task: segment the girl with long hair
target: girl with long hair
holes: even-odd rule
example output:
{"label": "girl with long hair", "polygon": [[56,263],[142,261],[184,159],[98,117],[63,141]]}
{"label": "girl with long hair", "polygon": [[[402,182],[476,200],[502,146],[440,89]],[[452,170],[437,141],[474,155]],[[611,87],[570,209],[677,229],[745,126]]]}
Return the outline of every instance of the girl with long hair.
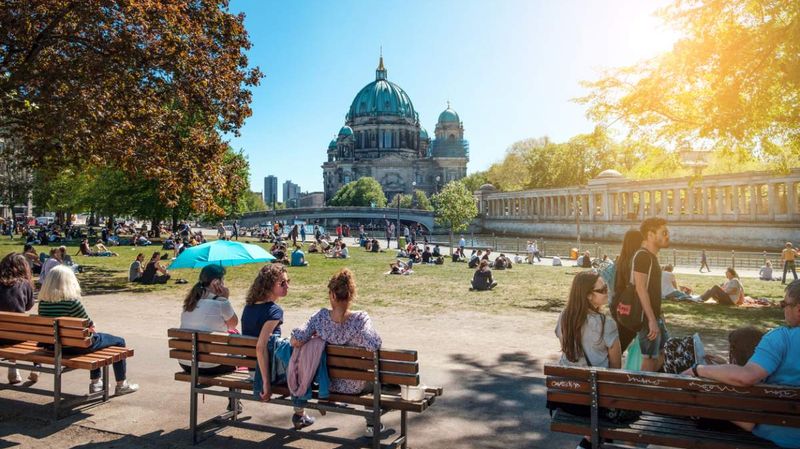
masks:
{"label": "girl with long hair", "polygon": [[[633,258],[635,254],[641,247],[643,240],[642,233],[637,229],[630,229],[625,233],[621,250],[619,255],[615,262],[616,272],[614,284],[613,288],[614,292],[614,298],[619,298],[625,290],[630,281],[630,276]],[[619,331],[620,345],[623,353],[633,340],[637,333],[628,329],[623,326],[617,326]]]}
{"label": "girl with long hair", "polygon": [[[22,313],[29,311],[34,306],[34,290],[30,266],[24,255],[13,252],[4,257],[0,262],[0,311]],[[10,384],[18,384],[23,380],[16,367],[8,367],[8,380]],[[27,379],[32,383],[38,381],[38,372],[32,371]],[[13,342],[6,342],[0,339],[0,344]]]}

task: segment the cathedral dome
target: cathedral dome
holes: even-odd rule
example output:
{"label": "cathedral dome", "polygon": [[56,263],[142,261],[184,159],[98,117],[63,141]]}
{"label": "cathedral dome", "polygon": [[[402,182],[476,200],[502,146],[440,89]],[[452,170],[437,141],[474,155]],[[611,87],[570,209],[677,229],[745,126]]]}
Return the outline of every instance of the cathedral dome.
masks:
{"label": "cathedral dome", "polygon": [[460,123],[460,119],[458,115],[454,110],[450,108],[448,103],[447,109],[442,112],[439,116],[438,121],[440,123]]}
{"label": "cathedral dome", "polygon": [[429,137],[427,132],[425,128],[424,127],[420,127],[419,135],[420,139],[428,139]]}
{"label": "cathedral dome", "polygon": [[337,145],[336,141],[334,138],[329,144],[328,149],[336,149]]}
{"label": "cathedral dome", "polygon": [[340,130],[338,135],[347,137],[348,136],[352,136],[353,134],[353,130],[348,126],[343,126]]}
{"label": "cathedral dome", "polygon": [[403,89],[386,79],[387,72],[383,65],[383,60],[381,56],[379,67],[376,71],[376,80],[368,84],[357,93],[349,109],[348,118],[352,119],[357,117],[389,115],[405,117],[416,120],[417,114],[409,97]]}

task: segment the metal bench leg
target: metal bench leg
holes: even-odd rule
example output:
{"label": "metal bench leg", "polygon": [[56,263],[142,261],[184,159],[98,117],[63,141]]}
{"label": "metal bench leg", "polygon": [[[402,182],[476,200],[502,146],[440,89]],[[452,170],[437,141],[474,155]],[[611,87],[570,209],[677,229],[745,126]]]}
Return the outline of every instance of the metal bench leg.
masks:
{"label": "metal bench leg", "polygon": [[600,448],[599,421],[599,400],[598,395],[597,374],[596,370],[592,370],[590,379],[591,385],[591,443],[593,448]]}
{"label": "metal bench leg", "polygon": [[373,441],[372,443],[373,449],[380,449],[381,443],[381,410],[380,401],[381,395],[380,372],[380,360],[379,351],[375,350],[373,353],[374,366],[373,401]]}
{"label": "metal bench leg", "polygon": [[59,321],[55,319],[54,324],[54,389],[54,401],[53,405],[54,409],[54,419],[58,420],[60,415],[61,395],[61,382],[62,368],[61,364],[62,356],[62,350],[60,340]]}
{"label": "metal bench leg", "polygon": [[403,410],[402,412],[401,410],[401,437],[403,437],[404,438],[401,446],[402,449],[407,449],[407,411]]}
{"label": "metal bench leg", "polygon": [[103,400],[104,402],[108,401],[109,397],[109,366],[105,365],[102,369],[103,392]]}
{"label": "metal bench leg", "polygon": [[197,358],[198,354],[197,347],[197,333],[193,332],[192,337],[192,364],[191,373],[190,396],[190,429],[192,436],[192,444],[194,445],[198,443],[197,434],[197,409],[198,405],[197,400],[198,400],[196,388],[198,380],[198,363]]}

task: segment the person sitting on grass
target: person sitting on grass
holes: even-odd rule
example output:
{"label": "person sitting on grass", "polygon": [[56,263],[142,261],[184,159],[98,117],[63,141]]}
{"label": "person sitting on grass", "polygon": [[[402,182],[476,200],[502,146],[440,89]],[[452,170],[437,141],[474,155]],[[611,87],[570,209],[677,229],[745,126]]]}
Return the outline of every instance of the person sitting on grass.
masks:
{"label": "person sitting on grass", "polygon": [[[291,266],[297,266],[299,267],[304,266],[308,266],[308,262],[304,259],[304,252],[302,251],[302,247],[297,243],[294,250],[291,255]],[[315,245],[312,242],[311,245]]]}
{"label": "person sitting on grass", "polygon": [[[792,386],[800,386],[800,354],[797,350],[800,346],[800,280],[795,280],[786,287],[784,299],[780,302],[786,325],[773,329],[762,337],[753,355],[743,367],[735,364],[719,365],[694,365],[682,373],[683,375],[715,380],[732,386],[749,387],[759,383]],[[736,425],[783,448],[800,448],[800,428],[765,424],[759,424],[733,421]]]}
{"label": "person sitting on grass", "polygon": [[482,251],[473,249],[470,257],[468,261],[468,268],[472,268],[473,269],[478,267],[481,261]]}
{"label": "person sitting on grass", "polygon": [[412,273],[412,264],[407,264],[403,262],[399,259],[395,260],[397,261],[390,263],[390,270],[389,274],[398,275],[404,275]]}
{"label": "person sitting on grass", "polygon": [[24,246],[23,255],[28,263],[31,269],[32,274],[38,274],[41,272],[42,264],[40,257],[32,245],[27,242]]}
{"label": "person sitting on grass", "polygon": [[470,291],[483,291],[490,290],[497,286],[497,282],[493,280],[491,271],[488,260],[481,260],[479,267],[475,270],[472,281]]}
{"label": "person sitting on grass", "polygon": [[95,256],[106,257],[114,256],[118,256],[119,254],[112,252],[104,245],[102,239],[97,239],[95,246],[97,250],[94,254]]}
{"label": "person sitting on grass", "polygon": [[690,288],[683,286],[679,286],[673,271],[673,267],[670,263],[663,267],[661,282],[662,299],[682,301],[690,300],[691,301],[696,299],[691,296],[692,291]]}
{"label": "person sitting on grass", "polygon": [[89,257],[96,256],[96,252],[92,251],[87,238],[83,238],[81,242],[78,251],[75,255],[81,255]]}
{"label": "person sitting on grass", "polygon": [[435,244],[434,249],[433,247],[432,253],[433,257],[438,257],[442,256],[441,251],[439,244]]}
{"label": "person sitting on grass", "polygon": [[131,264],[129,268],[129,282],[140,282],[144,271],[143,263],[144,259],[144,253],[139,253],[136,258]]}
{"label": "person sitting on grass", "polygon": [[134,246],[148,246],[152,244],[152,242],[146,237],[145,232],[146,231],[141,231],[134,239]]}
{"label": "person sitting on grass", "polygon": [[759,273],[759,279],[762,280],[771,281],[776,280],[776,281],[781,279],[777,277],[773,277],[773,269],[771,261],[767,260],[764,266],[760,268]]}
{"label": "person sitting on grass", "polygon": [[[330,309],[322,308],[317,312],[303,325],[292,330],[290,341],[293,347],[300,348],[312,338],[316,337],[320,338],[328,344],[361,347],[373,352],[382,346],[382,341],[377,331],[373,328],[371,320],[367,312],[363,311],[350,311],[352,304],[357,298],[357,289],[353,273],[348,268],[343,268],[331,277],[328,283],[328,298],[330,302]],[[373,383],[360,380],[340,379],[332,378],[330,384],[330,392],[356,395],[373,392]],[[372,436],[373,430],[370,414],[367,418],[367,435]]]}
{"label": "person sitting on grass", "polygon": [[[512,269],[512,265],[511,261],[504,253],[500,253],[500,255],[495,259],[494,264],[494,268],[498,270]],[[490,264],[491,267],[491,261]]]}
{"label": "person sitting on grass", "polygon": [[376,239],[372,239],[371,243],[370,252],[376,253],[380,252],[384,252],[381,250],[379,241]]}
{"label": "person sitting on grass", "polygon": [[731,267],[727,267],[725,274],[727,281],[721,285],[715,285],[701,295],[699,298],[705,301],[711,298],[715,299],[718,304],[731,306],[740,305],[744,302],[744,288],[735,269]]}
{"label": "person sitting on grass", "polygon": [[[91,346],[87,348],[64,348],[64,352],[75,354],[94,352],[107,347],[125,347],[125,339],[109,334],[94,332],[95,326],[81,303],[81,289],[79,283],[72,270],[68,267],[60,265],[51,269],[43,284],[39,296],[38,315],[51,318],[64,317],[71,317],[89,320],[92,331],[91,338]],[[140,387],[136,384],[129,383],[126,378],[126,360],[124,359],[113,363],[113,369],[116,381],[115,395],[122,395],[136,392]],[[100,368],[90,371],[90,377],[89,394],[98,393],[104,390]]]}
{"label": "person sitting on grass", "polygon": [[414,244],[408,254],[409,262],[412,263],[418,263],[422,262],[422,258],[417,248]]}
{"label": "person sitting on grass", "polygon": [[[565,309],[559,315],[555,331],[560,343],[562,355],[558,363],[563,366],[595,367],[619,369],[621,365],[622,353],[616,321],[604,315],[601,308],[608,303],[608,286],[596,271],[584,271],[577,274],[573,279]],[[591,408],[586,405],[548,403],[548,408],[559,408],[568,413],[579,416],[590,416]],[[579,443],[578,448],[592,448],[589,437],[585,436]],[[609,417],[611,410],[600,408],[601,417]]]}
{"label": "person sitting on grass", "polygon": [[433,254],[431,252],[429,247],[425,246],[423,251],[421,255],[422,263],[432,263],[432,258]]}
{"label": "person sitting on grass", "polygon": [[161,255],[159,252],[154,252],[144,270],[140,282],[145,285],[164,284],[170,279],[170,275],[167,269],[160,263]]}

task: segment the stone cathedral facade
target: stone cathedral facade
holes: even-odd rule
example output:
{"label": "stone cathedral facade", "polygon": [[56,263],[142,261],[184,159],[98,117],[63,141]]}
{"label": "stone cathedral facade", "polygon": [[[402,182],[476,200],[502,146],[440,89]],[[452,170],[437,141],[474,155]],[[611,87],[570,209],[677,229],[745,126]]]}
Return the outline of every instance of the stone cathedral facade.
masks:
{"label": "stone cathedral facade", "polygon": [[357,93],[346,116],[345,124],[328,146],[326,162],[322,165],[324,181],[325,201],[330,200],[343,185],[363,177],[373,177],[381,184],[389,201],[398,193],[410,194],[415,189],[424,191],[429,195],[436,193],[445,183],[466,177],[466,165],[469,159],[469,148],[459,116],[449,105],[439,116],[432,140],[422,125],[410,99],[404,90],[387,79],[387,72],[381,56],[375,80],[368,84]]}

